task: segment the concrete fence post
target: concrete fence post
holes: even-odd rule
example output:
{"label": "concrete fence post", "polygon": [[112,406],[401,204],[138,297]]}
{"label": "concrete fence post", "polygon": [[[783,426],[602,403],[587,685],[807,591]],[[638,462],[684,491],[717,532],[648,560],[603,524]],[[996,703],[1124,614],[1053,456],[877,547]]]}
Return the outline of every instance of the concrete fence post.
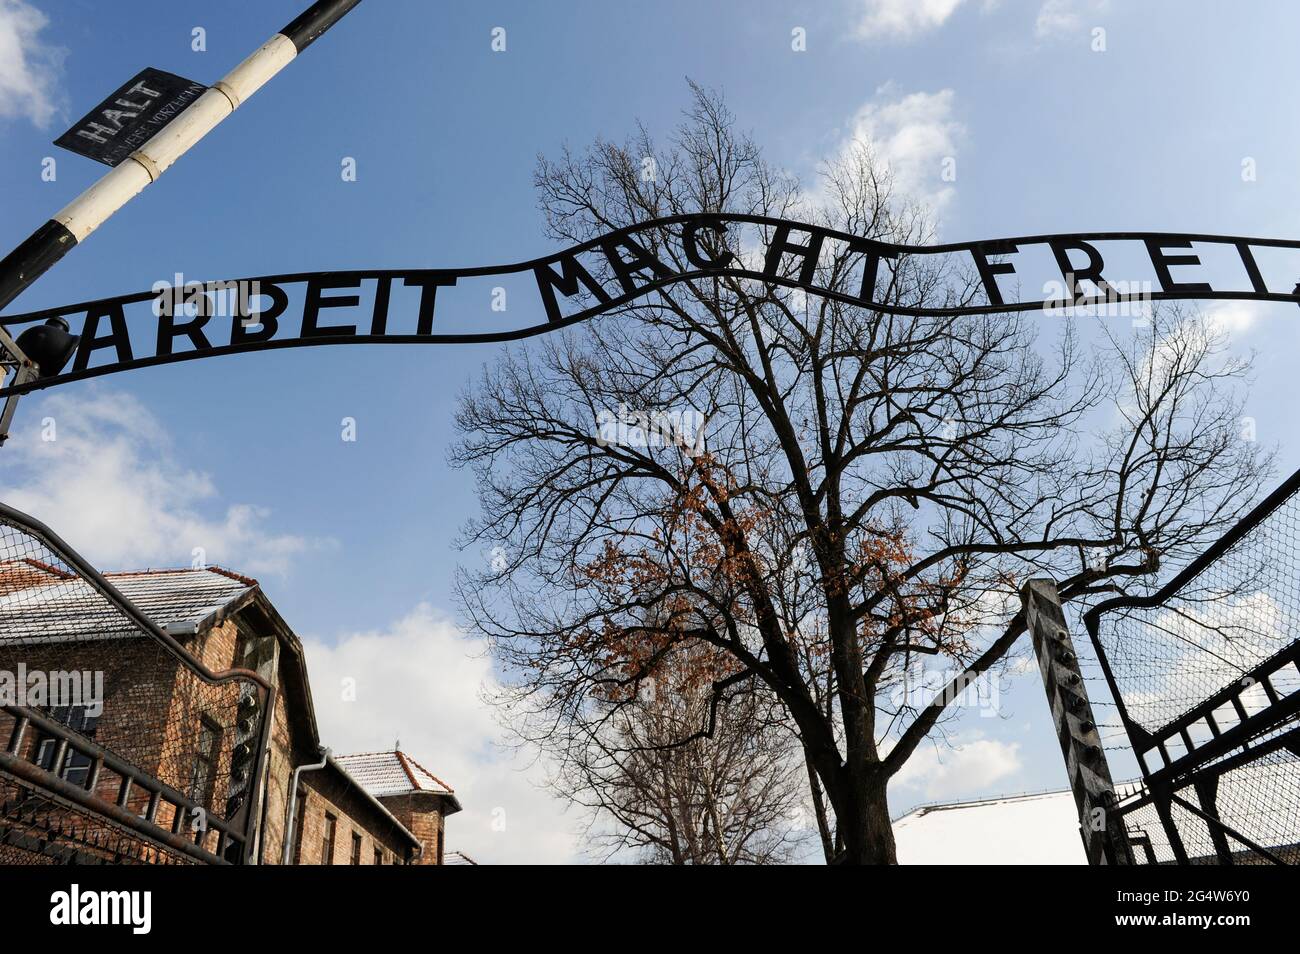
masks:
{"label": "concrete fence post", "polygon": [[1114,810],[1117,798],[1093,712],[1054,581],[1042,578],[1028,581],[1021,590],[1023,608],[1080,819],[1080,829],[1089,864],[1134,864],[1122,818]]}

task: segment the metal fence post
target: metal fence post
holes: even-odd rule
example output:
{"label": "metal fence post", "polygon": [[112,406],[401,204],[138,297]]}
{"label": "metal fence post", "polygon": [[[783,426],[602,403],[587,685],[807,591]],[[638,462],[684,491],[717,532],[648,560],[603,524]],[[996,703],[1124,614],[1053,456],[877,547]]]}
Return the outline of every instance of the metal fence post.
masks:
{"label": "metal fence post", "polygon": [[1105,754],[1054,581],[1042,578],[1028,581],[1021,591],[1022,603],[1054,723],[1063,754],[1080,821],[1080,828],[1089,864],[1134,864],[1122,818],[1114,809],[1117,799]]}

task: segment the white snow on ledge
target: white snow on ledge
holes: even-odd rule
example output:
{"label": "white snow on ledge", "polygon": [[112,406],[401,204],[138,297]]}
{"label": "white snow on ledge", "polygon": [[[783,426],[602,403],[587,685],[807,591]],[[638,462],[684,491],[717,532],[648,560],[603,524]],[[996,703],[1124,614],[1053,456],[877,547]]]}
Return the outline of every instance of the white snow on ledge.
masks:
{"label": "white snow on ledge", "polygon": [[1037,865],[1086,864],[1073,795],[1065,791],[918,807],[893,822],[899,864],[930,865]]}

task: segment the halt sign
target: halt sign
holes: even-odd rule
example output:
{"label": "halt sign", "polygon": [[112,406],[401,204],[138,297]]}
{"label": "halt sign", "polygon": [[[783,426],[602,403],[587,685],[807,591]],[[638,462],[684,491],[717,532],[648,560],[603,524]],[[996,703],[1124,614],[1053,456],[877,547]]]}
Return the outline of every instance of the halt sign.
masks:
{"label": "halt sign", "polygon": [[208,87],[174,74],[151,68],[145,68],[101,103],[53,143],[58,146],[111,166],[116,166],[139,148],[179,114]]}

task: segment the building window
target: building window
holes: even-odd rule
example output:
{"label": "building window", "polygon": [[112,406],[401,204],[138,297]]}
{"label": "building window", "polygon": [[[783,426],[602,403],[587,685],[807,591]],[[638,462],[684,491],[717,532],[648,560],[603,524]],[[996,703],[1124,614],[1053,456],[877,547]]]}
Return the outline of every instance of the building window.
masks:
{"label": "building window", "polygon": [[350,864],[357,866],[361,865],[362,847],[362,835],[354,831],[352,834],[352,840]]}
{"label": "building window", "polygon": [[325,865],[332,865],[334,853],[337,822],[336,816],[327,812],[325,816],[325,823],[322,847],[322,856],[321,863]]}
{"label": "building window", "polygon": [[374,865],[378,866],[383,864],[383,853],[380,847],[376,846],[374,849],[374,859],[373,861]]}
{"label": "building window", "polygon": [[[67,781],[83,787],[87,784],[92,760],[87,756],[68,747],[61,766],[56,767],[53,763],[58,746],[58,740],[47,735],[39,741],[35,761],[41,768],[56,772]],[[84,705],[54,707],[49,712],[50,717],[88,739],[93,740],[99,717],[88,715]]]}
{"label": "building window", "polygon": [[214,779],[221,732],[220,727],[205,717],[200,723],[198,746],[191,768],[188,793],[190,798],[200,805],[207,807]]}
{"label": "building window", "polygon": [[303,837],[305,822],[307,795],[305,788],[299,787],[295,812],[294,831],[294,864],[301,864]]}

